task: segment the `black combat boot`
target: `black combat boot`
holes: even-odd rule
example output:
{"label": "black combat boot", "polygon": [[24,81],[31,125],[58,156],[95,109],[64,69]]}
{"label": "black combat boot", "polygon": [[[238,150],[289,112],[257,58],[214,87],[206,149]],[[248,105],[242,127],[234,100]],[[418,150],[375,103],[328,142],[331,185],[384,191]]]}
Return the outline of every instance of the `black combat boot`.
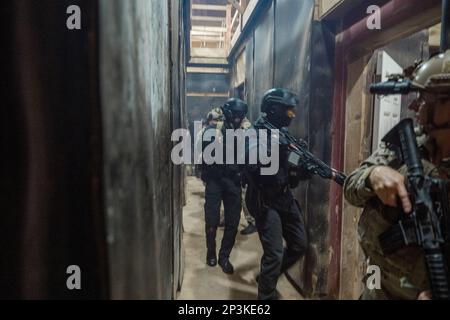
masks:
{"label": "black combat boot", "polygon": [[232,264],[230,262],[228,258],[223,258],[225,259],[220,258],[222,259],[219,259],[219,264],[221,267],[224,273],[229,274],[231,274],[230,275],[234,273],[234,268]]}
{"label": "black combat boot", "polygon": [[206,229],[206,236],[207,252],[207,256],[206,261],[207,265],[213,267],[217,265],[216,244],[216,236],[217,228],[207,226]]}
{"label": "black combat boot", "polygon": [[255,225],[251,223],[249,223],[247,227],[243,229],[240,233],[242,235],[249,235],[254,233],[257,232],[257,229]]}

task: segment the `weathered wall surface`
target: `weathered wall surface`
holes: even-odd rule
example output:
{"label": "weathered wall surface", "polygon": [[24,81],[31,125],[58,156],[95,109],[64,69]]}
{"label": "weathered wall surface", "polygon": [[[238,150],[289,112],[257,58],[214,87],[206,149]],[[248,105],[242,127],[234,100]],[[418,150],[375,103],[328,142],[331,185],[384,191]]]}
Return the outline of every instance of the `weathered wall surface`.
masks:
{"label": "weathered wall surface", "polygon": [[[186,72],[185,67],[186,47],[184,30],[186,29],[184,11],[187,4],[180,1],[172,1],[170,14],[171,18],[171,57],[172,61],[171,68],[171,75],[172,79],[171,86],[171,101],[170,105],[171,111],[171,124],[173,129],[186,127],[185,90],[185,80]],[[171,178],[173,188],[171,208],[173,228],[173,255],[174,259],[173,264],[173,297],[175,298],[182,285],[184,269],[184,258],[182,216],[182,211],[185,204],[184,193],[185,171],[183,166],[171,166],[172,171]]]}
{"label": "weathered wall surface", "polygon": [[253,66],[254,85],[252,95],[252,120],[256,120],[259,115],[261,102],[265,92],[274,86],[274,66],[275,68],[274,54],[275,50],[274,43],[275,38],[274,35],[275,30],[274,26],[275,18],[275,6],[272,2],[272,4],[262,19],[260,23],[254,32],[254,43]]}
{"label": "weathered wall surface", "polygon": [[[373,152],[372,148],[374,103],[374,97],[368,93],[368,87],[375,78],[378,50],[384,50],[403,68],[410,66],[417,60],[428,58],[428,31],[423,31],[389,44],[350,63],[347,68],[348,72],[347,79],[348,91],[346,109],[346,141],[345,172],[351,172],[356,168]],[[364,256],[358,242],[357,225],[362,210],[351,205],[344,200],[342,223],[341,250],[340,299],[358,299],[363,289],[363,284],[362,280],[365,273]],[[411,113],[408,108],[413,95],[402,97],[402,113],[401,118],[407,117]]]}
{"label": "weathered wall surface", "polygon": [[[295,135],[308,141],[311,151],[326,162],[330,162],[331,154],[330,127],[332,114],[333,68],[334,36],[319,23],[313,23],[314,1],[276,0],[263,15],[245,43],[246,67],[246,95],[250,108],[250,119],[255,121],[260,115],[259,107],[264,93],[272,87],[283,87],[299,93],[300,101],[297,117],[290,130]],[[318,296],[327,295],[327,270],[329,262],[328,231],[328,197],[330,182],[314,176],[311,181],[302,183],[296,191],[296,197],[300,202],[306,216],[309,241],[309,250],[303,262],[290,270],[290,275],[295,284],[306,293]]]}
{"label": "weathered wall surface", "polygon": [[[169,177],[181,178],[180,172],[173,171],[170,156],[172,144],[169,143],[173,125],[180,126],[183,119],[172,116],[181,111],[182,105],[172,93],[172,87],[176,84],[171,75],[177,76],[181,69],[178,64],[172,65],[173,50],[180,50],[178,46],[172,47],[174,43],[170,33],[171,24],[177,25],[180,17],[174,9],[178,1],[156,1],[138,0],[134,1],[100,0],[100,26],[101,96],[105,143],[104,158],[105,205],[107,213],[107,235],[110,265],[111,296],[115,299],[164,299],[171,298],[178,279],[173,278],[174,269],[179,276],[179,260],[174,261],[174,251],[179,255],[179,236],[173,235],[180,232],[180,201],[174,202],[172,196],[180,194],[179,189],[174,192],[173,187],[181,181],[172,182]],[[174,31],[173,36],[180,36]]]}
{"label": "weathered wall surface", "polygon": [[[173,298],[182,280],[181,211],[183,203],[183,168],[172,166],[170,158],[172,129],[185,125],[184,78],[185,70],[182,1],[114,0],[45,0],[39,1],[13,0],[1,2],[2,12],[7,13],[2,30],[7,31],[4,38],[7,86],[1,86],[3,102],[1,110],[1,148],[9,152],[1,157],[0,174],[1,205],[0,226],[0,298],[51,299],[168,299]],[[81,30],[70,30],[66,27],[67,7],[77,4],[81,10]],[[68,290],[66,269],[73,264],[81,268],[81,290]]]}
{"label": "weathered wall surface", "polygon": [[[322,23],[314,22],[312,26],[311,67],[310,72],[311,80],[309,114],[309,141],[310,151],[326,163],[331,163],[331,122],[333,114],[333,106],[332,102],[334,77],[333,78],[334,62],[334,36]],[[306,259],[305,278],[305,287],[308,292],[316,296],[324,296],[328,294],[327,274],[329,265],[330,241],[328,232],[329,228],[329,192],[331,184],[334,183],[316,176],[308,183],[307,206],[307,212],[309,247],[309,251]]]}

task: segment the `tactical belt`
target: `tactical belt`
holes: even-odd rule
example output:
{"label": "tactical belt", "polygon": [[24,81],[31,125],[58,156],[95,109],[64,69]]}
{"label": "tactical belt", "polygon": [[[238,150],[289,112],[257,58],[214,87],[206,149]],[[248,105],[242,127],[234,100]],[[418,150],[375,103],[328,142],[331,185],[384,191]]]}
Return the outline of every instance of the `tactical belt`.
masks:
{"label": "tactical belt", "polygon": [[419,245],[419,240],[416,231],[417,230],[413,219],[405,219],[392,226],[389,230],[383,233],[379,237],[379,242],[382,250],[384,254],[388,255],[398,250],[407,246],[415,245]]}

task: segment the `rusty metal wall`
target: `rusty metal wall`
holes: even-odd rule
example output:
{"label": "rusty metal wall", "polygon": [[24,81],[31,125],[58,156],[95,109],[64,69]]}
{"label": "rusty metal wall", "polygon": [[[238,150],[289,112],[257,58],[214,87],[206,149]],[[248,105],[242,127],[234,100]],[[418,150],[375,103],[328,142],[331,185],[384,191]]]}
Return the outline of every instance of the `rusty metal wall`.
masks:
{"label": "rusty metal wall", "polygon": [[[334,78],[333,74],[334,66],[334,35],[321,22],[313,22],[312,29],[312,42],[311,69],[310,73],[311,79],[309,117],[309,144],[311,152],[327,163],[331,163],[331,123],[333,112],[333,92]],[[331,182],[314,176],[308,186],[307,216],[308,226],[309,250],[306,260],[304,273],[306,278],[304,288],[309,295],[318,296],[328,295],[327,276],[329,261],[329,193]]]}
{"label": "rusty metal wall", "polygon": [[[45,0],[39,1],[15,0],[2,2],[2,12],[8,13],[1,31],[8,31],[4,36],[7,86],[1,86],[4,105],[1,109],[1,148],[8,151],[8,156],[1,157],[0,174],[1,187],[0,246],[2,254],[0,261],[0,298],[55,299],[169,299],[174,297],[182,278],[181,218],[184,172],[183,168],[173,166],[170,159],[172,129],[185,126],[184,79],[185,64],[182,1]],[[70,31],[66,28],[67,8],[75,4],[81,8],[82,30]],[[81,291],[68,291],[66,268],[77,264],[81,269]]]}
{"label": "rusty metal wall", "polygon": [[170,158],[171,148],[170,138],[174,120],[180,125],[181,119],[175,120],[171,111],[171,103],[178,104],[177,97],[170,94],[173,86],[171,71],[178,72],[178,67],[174,71],[171,59],[171,49],[172,41],[170,31],[172,1],[140,1],[100,0],[101,50],[101,85],[105,148],[105,205],[107,210],[108,240],[110,263],[111,296],[115,299],[166,299],[173,296],[174,286],[173,272],[174,268],[174,241],[178,239],[173,232],[180,232],[179,208],[174,209],[172,180],[168,179],[173,171]]}
{"label": "rusty metal wall", "polygon": [[[246,87],[247,99],[251,109],[250,115],[253,121],[259,116],[259,108],[264,92],[273,87],[282,87],[290,89],[298,93],[300,97],[300,105],[297,118],[290,129],[295,135],[309,141],[312,152],[329,163],[331,155],[331,146],[330,127],[332,112],[332,91],[333,49],[334,36],[323,29],[320,23],[313,23],[314,1],[276,0],[263,15],[246,41]],[[326,292],[326,270],[328,266],[328,194],[330,182],[315,177],[309,182],[302,183],[295,192],[305,213],[310,244],[307,258],[289,272],[290,277],[295,286],[307,294],[321,295]]]}

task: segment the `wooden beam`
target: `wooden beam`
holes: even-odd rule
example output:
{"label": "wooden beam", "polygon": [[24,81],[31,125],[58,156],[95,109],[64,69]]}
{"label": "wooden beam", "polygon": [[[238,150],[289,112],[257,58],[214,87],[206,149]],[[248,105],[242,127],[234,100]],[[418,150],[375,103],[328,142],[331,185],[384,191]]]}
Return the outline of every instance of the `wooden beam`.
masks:
{"label": "wooden beam", "polygon": [[189,92],[185,95],[188,97],[222,97],[226,98],[229,97],[229,93],[228,92],[224,93],[212,93],[194,92]]}
{"label": "wooden beam", "polygon": [[192,20],[195,21],[202,21],[219,22],[223,22],[225,21],[225,17],[219,17],[201,16],[192,16]]}
{"label": "wooden beam", "polygon": [[243,25],[245,28],[245,26],[250,18],[253,12],[257,6],[260,0],[250,0],[250,1],[244,13],[243,20]]}
{"label": "wooden beam", "polygon": [[227,5],[226,18],[226,25],[227,29],[226,33],[225,46],[226,51],[229,52],[231,45],[231,34],[232,24],[231,26],[232,19],[231,15],[232,7],[231,5]]}
{"label": "wooden beam", "polygon": [[241,34],[241,30],[236,30],[236,31],[233,35],[233,37],[231,41],[231,46],[230,51],[233,46],[234,48],[234,46],[239,38],[239,37]]}
{"label": "wooden beam", "polygon": [[196,10],[215,11],[227,11],[228,5],[216,5],[198,4],[192,4],[192,10]]}
{"label": "wooden beam", "polygon": [[253,13],[259,4],[263,5],[266,1],[256,0],[249,0],[249,2],[247,6],[243,16],[242,16],[240,28],[234,34],[231,41],[229,50],[229,54],[231,54],[241,37],[242,33],[242,32],[246,27],[253,14]]}
{"label": "wooden beam", "polygon": [[232,30],[238,18],[239,17],[241,16],[238,11],[236,11],[231,23],[231,30]]}
{"label": "wooden beam", "polygon": [[199,31],[217,33],[223,33],[227,32],[227,28],[223,27],[218,27],[200,26],[192,26],[191,30],[195,31]]}
{"label": "wooden beam", "polygon": [[192,42],[200,41],[208,43],[209,42],[219,43],[223,43],[224,41],[225,40],[221,37],[209,35],[192,35]]}
{"label": "wooden beam", "polygon": [[[189,66],[198,65],[205,65],[205,64],[217,66],[218,65],[227,65],[228,67],[228,62],[226,56],[222,57],[223,58],[217,57],[202,57],[200,55],[196,56],[192,56],[190,62],[189,61]],[[195,49],[198,50],[204,50],[202,49]]]}
{"label": "wooden beam", "polygon": [[241,15],[244,14],[245,9],[240,5],[239,1],[235,0],[227,0],[227,2],[231,4]]}
{"label": "wooden beam", "polygon": [[197,67],[187,67],[187,73],[211,73],[218,74],[216,73],[223,74],[227,74],[229,73],[229,69],[223,68],[215,68]]}
{"label": "wooden beam", "polygon": [[200,57],[207,58],[225,58],[227,57],[225,49],[221,48],[198,48],[191,50],[193,51],[192,55],[193,59],[195,57],[202,58]]}

